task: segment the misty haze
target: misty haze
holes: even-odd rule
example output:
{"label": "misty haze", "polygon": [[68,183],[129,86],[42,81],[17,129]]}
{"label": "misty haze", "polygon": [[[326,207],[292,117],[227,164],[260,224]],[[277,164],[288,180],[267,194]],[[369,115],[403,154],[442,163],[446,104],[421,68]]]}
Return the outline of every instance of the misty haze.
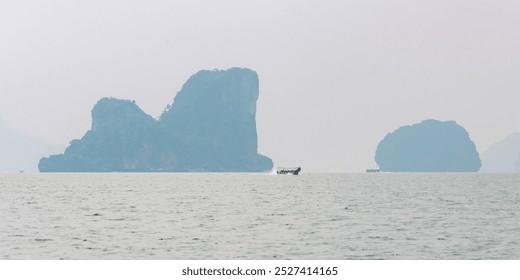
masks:
{"label": "misty haze", "polygon": [[296,1],[157,1],[55,1],[0,1],[0,218],[0,259],[191,259],[271,260],[388,259],[520,259],[519,209],[520,187],[520,66],[520,1],[448,0],[432,1]]}
{"label": "misty haze", "polygon": [[519,22],[520,3],[516,1],[438,1],[426,3],[404,0],[388,1],[257,1],[245,3],[240,1],[199,2],[189,1],[134,1],[130,2],[108,1],[69,2],[28,0],[24,1],[3,1],[0,5],[0,97],[0,118],[12,129],[40,139],[45,143],[64,149],[72,139],[80,139],[91,126],[90,109],[103,97],[133,100],[146,113],[157,119],[190,76],[198,71],[239,67],[251,68],[258,73],[260,84],[256,118],[258,135],[258,152],[272,158],[275,166],[301,165],[312,172],[361,172],[376,164],[374,159],[376,147],[386,134],[401,126],[432,119],[457,122],[467,130],[480,154],[509,134],[520,131],[520,112],[517,107],[520,102],[520,82],[517,78],[520,43]]}

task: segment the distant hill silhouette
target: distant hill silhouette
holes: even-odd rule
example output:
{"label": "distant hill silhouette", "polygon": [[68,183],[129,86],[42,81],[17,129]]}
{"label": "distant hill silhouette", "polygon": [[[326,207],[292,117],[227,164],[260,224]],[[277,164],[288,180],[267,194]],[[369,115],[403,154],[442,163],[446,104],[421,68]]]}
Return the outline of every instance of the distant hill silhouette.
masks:
{"label": "distant hill silhouette", "polygon": [[9,173],[22,171],[29,172],[34,172],[38,171],[38,160],[45,155],[56,151],[57,149],[46,144],[42,140],[12,129],[0,120],[0,173]]}
{"label": "distant hill silhouette", "polygon": [[489,148],[482,154],[482,165],[481,172],[520,172],[520,132],[516,132],[509,135],[502,140],[494,144]]}
{"label": "distant hill silhouette", "polygon": [[409,126],[404,126],[389,134],[380,142],[376,150],[375,161],[379,166],[381,171],[394,172],[477,172],[481,166],[479,155],[474,144],[465,129],[453,121],[449,121],[443,122],[435,120],[425,120],[420,123]]}
{"label": "distant hill silhouette", "polygon": [[145,113],[133,101],[110,98],[103,98],[92,108],[92,128],[79,140],[73,140],[63,154],[42,158],[39,167],[42,172],[62,171],[75,172],[99,172],[118,171],[122,172],[141,171],[208,171],[212,172],[227,171],[267,171],[272,169],[273,164],[271,159],[257,153],[256,110],[256,102],[259,95],[257,74],[250,69],[233,68],[225,71],[201,71],[189,78],[175,98],[173,102],[157,121]]}

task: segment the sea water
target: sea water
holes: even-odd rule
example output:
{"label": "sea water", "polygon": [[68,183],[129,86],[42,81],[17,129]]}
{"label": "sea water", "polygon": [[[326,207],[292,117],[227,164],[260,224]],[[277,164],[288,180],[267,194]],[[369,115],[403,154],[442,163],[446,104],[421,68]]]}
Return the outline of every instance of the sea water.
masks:
{"label": "sea water", "polygon": [[391,174],[381,173],[359,174],[303,174],[296,176],[242,173],[77,173],[57,174],[0,174],[0,259],[285,259],[520,259],[520,174],[427,174]]}

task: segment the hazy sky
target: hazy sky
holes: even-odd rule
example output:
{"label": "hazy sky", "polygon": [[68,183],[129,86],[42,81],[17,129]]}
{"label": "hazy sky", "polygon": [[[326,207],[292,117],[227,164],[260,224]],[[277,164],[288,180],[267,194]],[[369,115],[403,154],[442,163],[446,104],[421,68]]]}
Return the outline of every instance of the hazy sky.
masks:
{"label": "hazy sky", "polygon": [[375,165],[373,158],[376,146],[385,135],[402,125],[413,124],[425,119],[454,120],[465,127],[481,152],[510,133],[520,130],[520,0],[365,1],[302,1],[223,1],[91,0],[87,1],[57,0],[6,0],[0,3],[0,118],[11,127],[42,139],[49,143],[65,145],[72,139],[81,137],[90,127],[90,110],[98,99],[107,96],[134,100],[146,112],[157,118],[191,74],[203,69],[226,69],[234,66],[250,68],[258,72],[260,83],[257,120],[260,152],[271,157],[276,165],[301,165],[305,171],[358,172]]}

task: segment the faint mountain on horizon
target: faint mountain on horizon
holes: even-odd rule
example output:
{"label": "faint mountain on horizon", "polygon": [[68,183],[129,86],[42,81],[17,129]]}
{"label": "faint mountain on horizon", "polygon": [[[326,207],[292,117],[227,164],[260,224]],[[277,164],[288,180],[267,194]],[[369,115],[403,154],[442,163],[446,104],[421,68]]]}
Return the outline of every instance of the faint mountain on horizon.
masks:
{"label": "faint mountain on horizon", "polygon": [[510,134],[503,139],[489,147],[482,155],[482,165],[481,172],[520,172],[520,132],[516,132]]}
{"label": "faint mountain on horizon", "polygon": [[46,144],[40,139],[15,130],[10,127],[1,120],[0,121],[0,173],[10,173],[23,171],[26,172],[38,172],[38,162],[41,157],[48,154],[57,152],[59,149]]}

